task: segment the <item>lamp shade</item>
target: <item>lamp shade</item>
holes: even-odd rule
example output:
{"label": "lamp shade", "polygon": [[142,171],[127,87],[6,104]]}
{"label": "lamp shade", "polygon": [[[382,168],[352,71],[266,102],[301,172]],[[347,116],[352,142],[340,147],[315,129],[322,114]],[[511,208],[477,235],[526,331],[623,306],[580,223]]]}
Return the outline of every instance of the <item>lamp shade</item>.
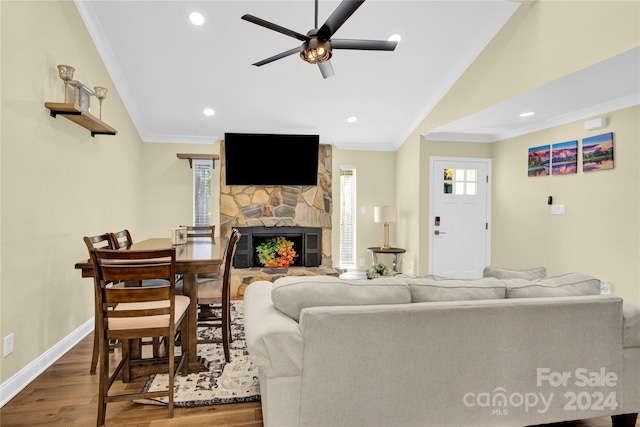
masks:
{"label": "lamp shade", "polygon": [[374,207],[374,223],[385,223],[396,222],[397,218],[396,207],[391,207],[386,206],[382,207]]}

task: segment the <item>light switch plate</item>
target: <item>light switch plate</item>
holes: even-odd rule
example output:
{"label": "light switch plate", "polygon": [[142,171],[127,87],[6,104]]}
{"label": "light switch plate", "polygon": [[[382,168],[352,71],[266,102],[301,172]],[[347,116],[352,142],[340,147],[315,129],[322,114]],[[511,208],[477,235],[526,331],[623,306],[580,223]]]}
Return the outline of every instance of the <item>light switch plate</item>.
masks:
{"label": "light switch plate", "polygon": [[565,205],[563,204],[553,204],[551,207],[551,211],[552,215],[565,215]]}

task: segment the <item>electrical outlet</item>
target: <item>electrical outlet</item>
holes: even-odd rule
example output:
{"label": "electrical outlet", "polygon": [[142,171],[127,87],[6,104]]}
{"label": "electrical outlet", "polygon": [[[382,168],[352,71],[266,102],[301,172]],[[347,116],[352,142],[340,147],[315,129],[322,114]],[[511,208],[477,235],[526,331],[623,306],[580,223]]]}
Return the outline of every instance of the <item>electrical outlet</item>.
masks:
{"label": "electrical outlet", "polygon": [[14,335],[15,334],[11,333],[4,338],[4,358],[12,353],[13,353],[14,349]]}
{"label": "electrical outlet", "polygon": [[360,258],[359,263],[360,266],[364,266],[365,264],[365,260],[364,258]]}

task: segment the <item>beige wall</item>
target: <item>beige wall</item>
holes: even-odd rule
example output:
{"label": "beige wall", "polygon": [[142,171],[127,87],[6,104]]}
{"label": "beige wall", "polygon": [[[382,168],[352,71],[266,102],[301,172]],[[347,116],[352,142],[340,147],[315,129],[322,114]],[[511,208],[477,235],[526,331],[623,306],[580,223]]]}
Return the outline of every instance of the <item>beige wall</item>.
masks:
{"label": "beige wall", "polygon": [[640,1],[570,1],[540,0],[522,4],[515,14],[450,90],[419,127],[422,132],[483,109],[568,75],[632,49],[640,44]]}
{"label": "beige wall", "polygon": [[[2,244],[0,243],[0,338],[2,338],[5,334],[1,334],[2,330],[2,303],[3,299],[2,294]],[[2,116],[4,116],[0,113],[0,167],[2,163]],[[2,31],[0,31],[0,82],[2,82],[2,59],[1,55],[2,49]],[[0,241],[2,243],[2,226],[1,222],[2,202],[1,191],[0,194]],[[3,358],[0,358],[0,385],[3,380],[2,374]],[[2,110],[1,100],[3,99],[2,88],[2,84],[0,84],[0,112]],[[0,4],[0,26],[2,22],[2,8]],[[0,190],[2,187],[2,178],[1,167],[0,170]],[[0,348],[4,348],[4,339],[3,342]]]}
{"label": "beige wall", "polygon": [[[93,300],[92,281],[82,278],[73,265],[88,255],[81,237],[124,228],[141,229],[142,171],[140,167],[141,141],[72,1],[1,1],[1,17],[1,158],[2,232],[0,338],[14,332],[14,353],[3,359],[0,379],[4,382],[93,316]],[[63,84],[57,73],[57,64],[67,64],[76,67],[76,78],[91,87],[101,85],[110,89],[103,107],[103,120],[119,131],[117,136],[90,136],[89,131],[62,117],[51,118],[44,101],[63,101]]]}
{"label": "beige wall", "polygon": [[[164,236],[169,237],[171,228],[176,226],[193,224],[193,173],[188,161],[176,157],[176,153],[189,153],[220,154],[220,143],[210,145],[198,144],[143,143],[141,165],[144,172],[142,179],[143,196],[141,209],[143,221],[141,225],[141,238]],[[216,235],[219,235],[220,161],[216,159],[213,170],[212,219],[212,225],[216,225]]]}
{"label": "beige wall", "polygon": [[[511,268],[545,266],[548,274],[553,275],[574,271],[588,273],[611,284],[615,293],[626,299],[640,302],[640,278],[638,271],[640,260],[640,175],[638,169],[640,130],[640,106],[606,114],[610,126],[596,131],[586,131],[582,121],[495,143],[493,153],[493,203],[492,264]],[[573,140],[606,133],[614,132],[615,168],[611,170],[583,173],[581,158],[578,165],[578,173],[564,176],[527,177],[526,165],[527,148]],[[551,215],[546,199],[553,195],[553,203],[566,205],[566,216]]]}
{"label": "beige wall", "polygon": [[[356,265],[362,270],[371,267],[371,256],[367,249],[367,247],[382,246],[383,232],[382,224],[373,222],[373,207],[378,206],[395,206],[394,191],[396,187],[395,182],[394,152],[378,152],[339,150],[333,147],[333,199],[334,207],[332,217],[332,257],[335,267],[339,267],[340,253],[339,249],[340,223],[340,165],[356,166],[356,204],[357,208],[356,227]],[[390,245],[397,245],[396,224],[390,224]],[[360,259],[364,259],[365,265],[360,268],[359,263]],[[366,210],[361,214],[361,206]]]}
{"label": "beige wall", "polygon": [[421,254],[427,253],[420,239],[423,223],[420,216],[423,210],[429,208],[424,203],[424,188],[420,160],[421,136],[415,131],[410,137],[396,152],[395,160],[396,174],[396,202],[398,207],[397,238],[397,246],[403,248],[407,251],[402,257],[402,272],[409,274],[420,274],[421,270],[420,266],[422,259]]}

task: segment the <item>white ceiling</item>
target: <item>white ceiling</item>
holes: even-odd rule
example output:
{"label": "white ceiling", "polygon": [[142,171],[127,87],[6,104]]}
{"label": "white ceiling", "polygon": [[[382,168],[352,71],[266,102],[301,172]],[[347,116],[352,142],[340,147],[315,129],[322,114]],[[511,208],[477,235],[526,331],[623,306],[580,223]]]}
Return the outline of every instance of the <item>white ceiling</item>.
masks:
{"label": "white ceiling", "polygon": [[[410,135],[517,9],[520,3],[507,1],[410,1],[370,0],[365,2],[334,35],[338,38],[385,40],[395,33],[403,38],[394,52],[335,50],[331,61],[336,76],[324,80],[316,66],[305,63],[296,54],[257,68],[250,64],[301,45],[298,40],[239,19],[247,13],[304,34],[313,27],[314,4],[313,0],[204,1],[154,0],[76,0],[76,5],[142,139],[148,142],[211,143],[224,138],[224,132],[297,133],[319,134],[321,142],[343,149],[394,151]],[[557,124],[559,119],[588,117],[595,108],[622,103],[633,105],[640,103],[638,83],[640,49],[567,78],[439,128],[425,135],[428,139],[491,141]],[[318,21],[322,24],[340,2],[320,0]],[[543,112],[524,122],[512,112],[526,109]],[[205,23],[198,28],[189,22],[189,13],[196,11],[205,16]],[[109,117],[108,96],[103,105],[103,117]],[[204,116],[205,107],[215,109],[215,116]],[[347,123],[348,116],[358,116],[357,123]]]}

